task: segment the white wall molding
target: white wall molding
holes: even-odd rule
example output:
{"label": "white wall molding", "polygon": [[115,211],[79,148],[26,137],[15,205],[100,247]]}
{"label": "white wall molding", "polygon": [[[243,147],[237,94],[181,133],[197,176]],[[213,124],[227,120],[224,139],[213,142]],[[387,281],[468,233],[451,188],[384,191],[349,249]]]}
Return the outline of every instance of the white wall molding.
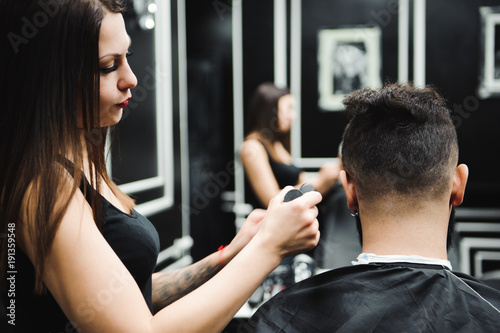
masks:
{"label": "white wall molding", "polygon": [[[146,216],[153,215],[171,207],[174,202],[174,175],[172,105],[172,61],[171,54],[172,50],[171,31],[171,1],[163,0],[157,2],[156,22],[155,33],[155,56],[156,66],[155,70],[156,78],[156,131],[157,135],[156,142],[157,166],[158,174],[154,177],[143,179],[120,185],[119,188],[127,194],[134,194],[139,192],[161,188],[163,191],[163,195],[156,199],[137,205],[135,208],[138,212]],[[107,165],[110,166],[110,158]]]}

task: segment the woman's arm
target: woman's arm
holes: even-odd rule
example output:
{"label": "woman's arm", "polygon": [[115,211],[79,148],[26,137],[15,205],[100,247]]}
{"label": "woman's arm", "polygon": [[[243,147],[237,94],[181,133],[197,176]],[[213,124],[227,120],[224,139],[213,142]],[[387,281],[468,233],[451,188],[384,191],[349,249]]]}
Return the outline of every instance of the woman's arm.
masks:
{"label": "woman's arm", "polygon": [[[272,201],[257,233],[243,250],[210,280],[195,290],[160,311],[153,318],[134,279],[103,237],[94,222],[91,210],[81,192],[77,191],[73,197],[66,213],[57,231],[46,261],[45,271],[41,278],[66,315],[78,330],[84,332],[177,332],[181,331],[198,332],[218,332],[222,330],[257,287],[285,256],[309,250],[316,245],[319,238],[316,204],[322,199],[318,192],[310,192],[291,202],[283,203],[284,191]],[[24,245],[29,256],[33,259],[35,255],[27,240]]]}
{"label": "woman's arm", "polygon": [[[246,175],[251,185],[254,192],[261,203],[266,207],[271,199],[279,193],[280,189],[270,165],[267,153],[261,142],[255,139],[248,139],[243,142],[240,152],[240,158],[244,167]],[[323,165],[318,172],[315,178],[309,178],[305,172],[301,172],[297,184],[288,184],[298,188],[305,183],[310,183],[319,192],[323,195],[329,192],[338,181],[339,177],[339,173],[341,168],[340,161],[332,161]]]}
{"label": "woman's arm", "polygon": [[[280,191],[279,186],[270,165],[267,153],[262,143],[255,139],[248,139],[243,142],[240,151],[240,157],[248,179],[256,196],[263,205],[265,207],[267,207],[271,199],[277,195]],[[293,186],[297,184],[289,184]]]}
{"label": "woman's arm", "polygon": [[153,308],[155,313],[170,304],[194,290],[214,276],[220,269],[217,260],[217,253],[212,254],[201,260],[191,265],[172,271],[154,273],[152,279],[152,294]]}
{"label": "woman's arm", "polygon": [[[170,313],[169,322],[176,322],[189,332],[220,332],[249,297],[268,275],[287,256],[303,252],[317,244],[319,237],[316,205],[321,199],[319,192],[309,192],[291,202],[283,203],[284,194],[293,187],[286,187],[277,197],[271,200],[268,211],[257,234],[241,252],[232,260],[212,279],[197,289],[161,311],[157,314]],[[175,315],[175,313],[191,314],[187,318]],[[199,321],[189,320],[196,317]],[[302,219],[302,223],[295,223]]]}
{"label": "woman's arm", "polygon": [[156,312],[194,290],[211,278],[225,266],[250,241],[257,232],[260,226],[260,223],[265,215],[265,210],[256,209],[250,214],[238,233],[231,242],[231,243],[222,250],[211,254],[203,259],[191,265],[172,271],[154,273],[152,283],[153,307]]}
{"label": "woman's arm", "polygon": [[334,185],[338,183],[341,166],[340,161],[332,161],[324,164],[319,170],[317,174],[314,178],[310,179],[307,176],[305,172],[302,172],[299,177],[299,184],[308,183],[314,186],[315,189],[323,195],[327,194],[333,187]]}

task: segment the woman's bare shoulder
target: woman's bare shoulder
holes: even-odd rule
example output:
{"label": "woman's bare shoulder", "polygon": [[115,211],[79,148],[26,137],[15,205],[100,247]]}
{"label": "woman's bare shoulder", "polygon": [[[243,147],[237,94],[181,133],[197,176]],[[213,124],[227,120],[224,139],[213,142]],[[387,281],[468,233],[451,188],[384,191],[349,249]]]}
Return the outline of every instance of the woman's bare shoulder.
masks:
{"label": "woman's bare shoulder", "polygon": [[256,156],[265,156],[266,154],[266,150],[262,142],[256,138],[254,137],[247,137],[243,142],[240,149],[240,154],[241,158],[245,159],[246,158],[253,158]]}
{"label": "woman's bare shoulder", "polygon": [[[17,227],[19,244],[31,258],[34,253],[34,237],[41,232],[40,229],[46,227],[48,230],[52,228],[51,223],[56,220],[58,215],[63,216],[68,213],[73,214],[69,210],[74,209],[75,205],[69,205],[72,201],[76,200],[80,201],[75,197],[75,193],[79,192],[83,199],[83,195],[80,191],[75,191],[75,180],[65,168],[60,165],[56,167],[57,182],[52,190],[55,194],[53,201],[45,197],[46,183],[42,181],[44,176],[41,175],[32,180],[26,189],[22,199]],[[45,224],[41,226],[41,222],[37,218],[42,210],[48,213]],[[43,205],[48,207],[41,207]]]}

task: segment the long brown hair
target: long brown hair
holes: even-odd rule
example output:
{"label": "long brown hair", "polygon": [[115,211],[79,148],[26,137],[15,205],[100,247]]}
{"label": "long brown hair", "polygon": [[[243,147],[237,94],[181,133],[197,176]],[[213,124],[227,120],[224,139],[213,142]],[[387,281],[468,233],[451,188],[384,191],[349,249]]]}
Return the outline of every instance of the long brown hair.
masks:
{"label": "long brown hair", "polygon": [[262,140],[271,144],[276,141],[281,141],[288,149],[290,133],[283,133],[279,130],[278,121],[278,102],[281,97],[290,93],[288,88],[279,88],[270,82],[265,82],[258,85],[250,100],[248,107],[248,115],[245,122],[246,128],[246,136],[252,132],[258,132]]}
{"label": "long brown hair", "polygon": [[[7,235],[9,226],[16,225],[22,217],[26,217],[29,234],[36,255],[33,261],[36,272],[35,292],[40,292],[45,289],[41,280],[45,260],[53,241],[57,229],[82,178],[84,154],[88,156],[87,168],[91,170],[90,183],[99,192],[101,180],[105,181],[122,201],[127,198],[107,176],[104,150],[108,128],[100,128],[98,47],[100,27],[106,11],[121,13],[124,8],[121,0],[88,0],[28,1],[8,0],[0,3],[0,11],[3,17],[0,26],[0,51],[2,62],[0,66],[0,100],[3,104],[0,121],[0,232]],[[69,157],[75,166],[72,170],[68,169],[73,178],[72,195],[61,199],[61,190],[67,182],[66,171],[62,164]],[[1,245],[1,284],[5,281],[8,240],[4,238]],[[100,227],[100,204],[94,191],[90,191],[91,205],[96,223]],[[79,114],[83,124],[83,129],[78,127]]]}

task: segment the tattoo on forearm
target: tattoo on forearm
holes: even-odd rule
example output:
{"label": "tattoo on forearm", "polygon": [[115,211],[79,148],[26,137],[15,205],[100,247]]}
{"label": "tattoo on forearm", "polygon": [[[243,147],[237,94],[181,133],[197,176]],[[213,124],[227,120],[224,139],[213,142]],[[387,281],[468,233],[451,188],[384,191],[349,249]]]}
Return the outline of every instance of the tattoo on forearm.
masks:
{"label": "tattoo on forearm", "polygon": [[153,282],[153,288],[152,292],[153,298],[153,304],[154,312],[156,312],[194,290],[214,276],[219,270],[218,265],[211,262],[207,257],[206,259],[186,267],[173,271],[171,271],[156,273]]}

